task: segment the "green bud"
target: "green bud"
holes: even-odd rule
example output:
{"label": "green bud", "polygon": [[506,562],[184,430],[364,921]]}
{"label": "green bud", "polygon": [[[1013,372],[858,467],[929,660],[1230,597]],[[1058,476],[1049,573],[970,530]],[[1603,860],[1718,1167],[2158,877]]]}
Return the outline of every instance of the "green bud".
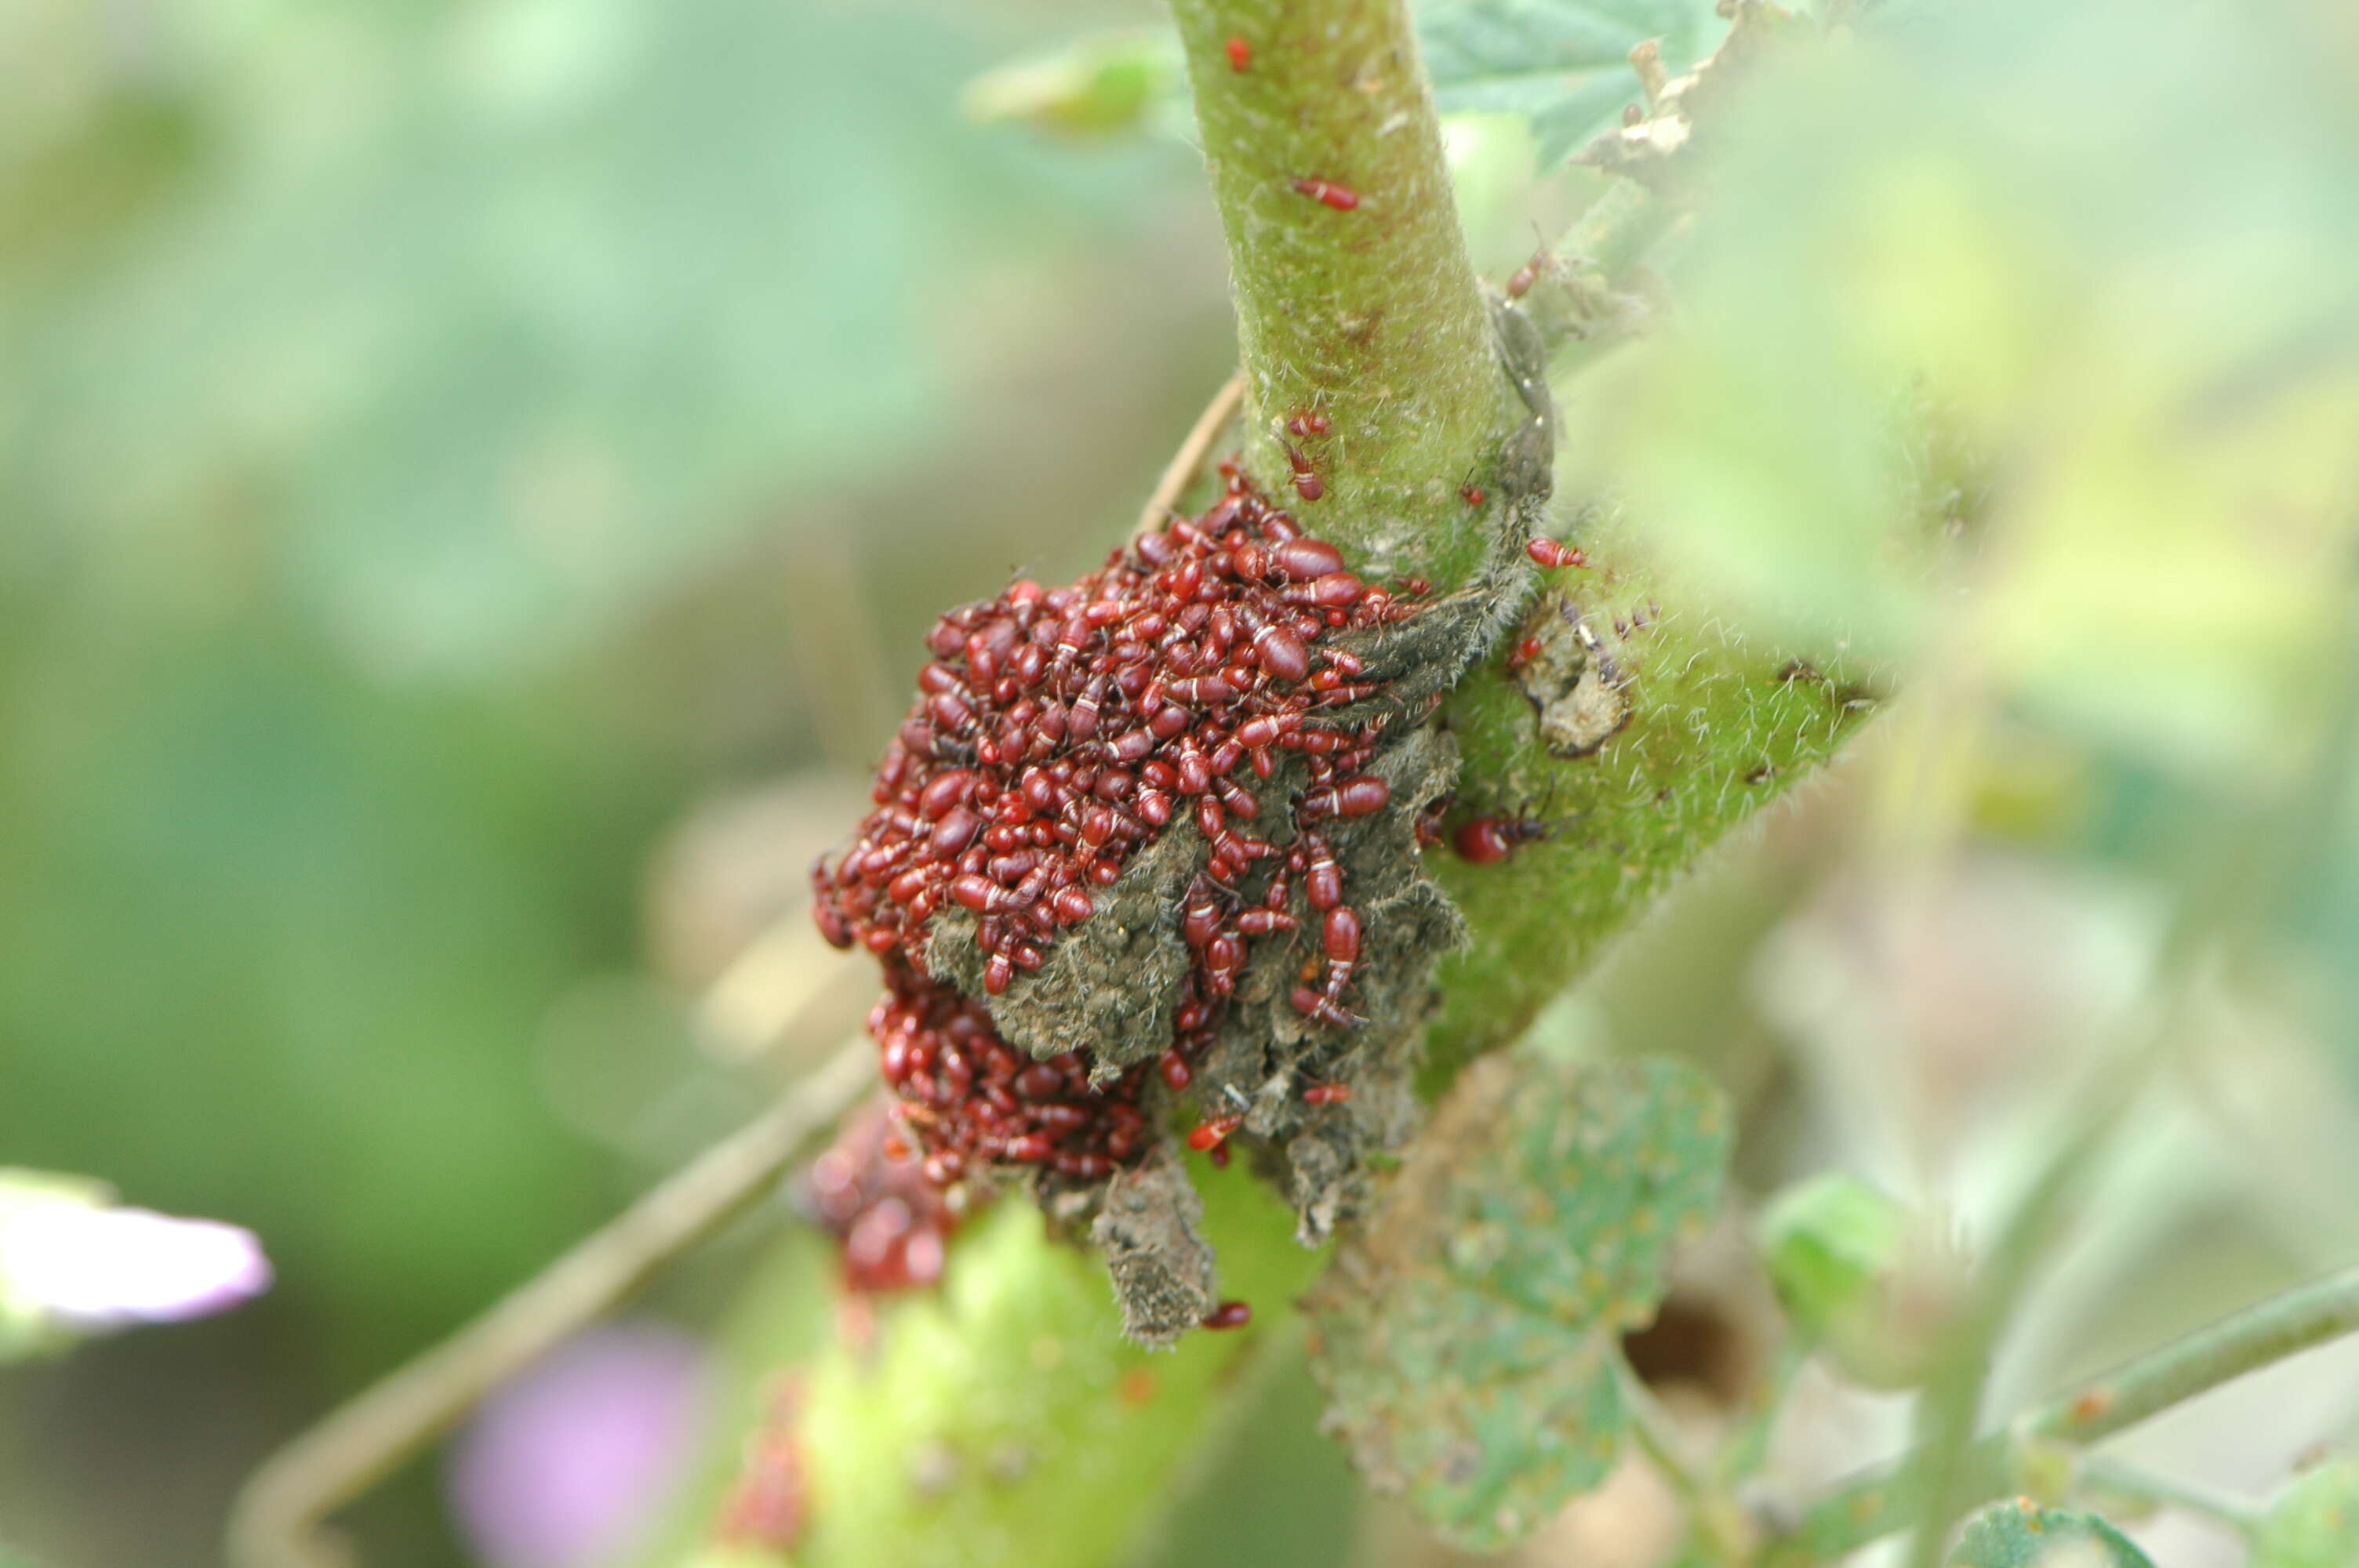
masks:
{"label": "green bud", "polygon": [[1905,1208],[1886,1195],[1845,1173],[1829,1173],[1802,1182],[1773,1199],[1757,1227],[1765,1264],[1786,1308],[1802,1331],[1821,1340],[1827,1354],[1846,1375],[1868,1388],[1897,1390],[1921,1382],[1965,1286],[1966,1264],[1943,1225]]}
{"label": "green bud", "polygon": [[2359,1460],[2343,1458],[2322,1465],[2294,1480],[2273,1502],[2256,1536],[2250,1568],[2343,1568],[2359,1560]]}
{"label": "green bud", "polygon": [[1790,1316],[1807,1332],[1824,1335],[1838,1317],[1856,1308],[1897,1263],[1910,1227],[1907,1211],[1883,1193],[1847,1174],[1831,1172],[1786,1189],[1770,1203],[1758,1223],[1759,1240],[1769,1276]]}
{"label": "green bud", "polygon": [[2037,1436],[2019,1439],[2010,1451],[2010,1484],[2013,1490],[2036,1502],[2052,1505],[2062,1501],[2075,1489],[2080,1475],[2080,1450],[2070,1444]]}

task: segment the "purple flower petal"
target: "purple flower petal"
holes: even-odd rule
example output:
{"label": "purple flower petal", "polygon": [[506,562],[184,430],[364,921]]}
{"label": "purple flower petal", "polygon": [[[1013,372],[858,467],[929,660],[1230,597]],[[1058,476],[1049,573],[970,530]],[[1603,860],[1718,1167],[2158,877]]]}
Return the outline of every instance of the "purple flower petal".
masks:
{"label": "purple flower petal", "polygon": [[268,1288],[272,1272],[255,1236],[241,1227],[211,1220],[179,1218],[136,1208],[105,1208],[71,1201],[33,1203],[0,1214],[0,1276],[12,1297],[38,1307],[71,1327],[90,1330],[195,1318],[235,1307]]}
{"label": "purple flower petal", "polygon": [[655,1325],[633,1325],[594,1329],[559,1349],[490,1399],[453,1447],[446,1482],[455,1519],[480,1558],[493,1568],[579,1568],[610,1557],[647,1528],[684,1475],[704,1418],[703,1354],[692,1339]]}

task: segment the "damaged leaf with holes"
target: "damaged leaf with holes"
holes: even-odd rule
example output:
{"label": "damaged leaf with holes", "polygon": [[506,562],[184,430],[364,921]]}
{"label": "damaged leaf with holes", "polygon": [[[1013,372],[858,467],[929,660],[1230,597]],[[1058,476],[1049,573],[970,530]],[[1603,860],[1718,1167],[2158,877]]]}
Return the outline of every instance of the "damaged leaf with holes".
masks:
{"label": "damaged leaf with holes", "polygon": [[1319,1339],[1313,1368],[1332,1399],[1328,1420],[1375,1487],[1403,1494],[1442,1535],[1465,1548],[1495,1550],[1517,1540],[1613,1468],[1624,1427],[1618,1336],[1650,1321],[1664,1294],[1666,1264],[1675,1242],[1698,1228],[1718,1202],[1730,1144],[1729,1116],[1717,1088],[1689,1067],[1669,1060],[1587,1064],[1541,1059],[1527,1048],[1482,1062],[1465,1075],[1370,1223],[1347,1246],[1312,1302]]}
{"label": "damaged leaf with holes", "polygon": [[1419,32],[1439,108],[1444,113],[1516,114],[1530,121],[1542,164],[1554,163],[1611,124],[1640,92],[1628,62],[1632,48],[1654,38],[1660,57],[1680,70],[1703,57],[1723,28],[1712,0],[1430,0],[1418,7]]}

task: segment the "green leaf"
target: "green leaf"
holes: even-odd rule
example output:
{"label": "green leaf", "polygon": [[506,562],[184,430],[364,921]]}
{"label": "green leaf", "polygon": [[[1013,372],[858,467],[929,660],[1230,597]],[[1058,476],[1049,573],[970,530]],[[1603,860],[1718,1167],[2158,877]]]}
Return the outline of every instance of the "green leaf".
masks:
{"label": "green leaf", "polygon": [[1618,1336],[1650,1320],[1663,1294],[1665,1264],[1674,1240],[1699,1227],[1717,1201],[1729,1145],[1728,1117],[1716,1087],[1676,1062],[1571,1063],[1540,1060],[1527,1049],[1487,1059],[1467,1072],[1391,1190],[1384,1208],[1348,1247],[1313,1300],[1321,1338],[1312,1367],[1332,1399],[1328,1419],[1378,1489],[1402,1491],[1444,1538],[1472,1549],[1497,1549],[1523,1536],[1612,1468],[1625,1420],[1617,1381]]}
{"label": "green leaf", "polygon": [[2274,1500],[2255,1539],[2250,1568],[2343,1568],[2359,1559],[2359,1460],[2340,1459],[2322,1465],[2298,1478]]}
{"label": "green leaf", "polygon": [[1419,32],[1438,107],[1443,113],[1499,112],[1521,114],[1532,123],[1543,168],[1563,157],[1614,122],[1624,104],[1640,100],[1642,91],[1627,59],[1633,47],[1651,38],[1660,41],[1665,67],[1675,76],[1709,53],[1725,26],[1714,16],[1710,0],[1430,0],[1419,7]]}
{"label": "green leaf", "polygon": [[2117,1530],[2096,1515],[2071,1510],[2043,1509],[2018,1498],[1992,1506],[1973,1517],[1947,1561],[1951,1568],[2154,1568],[2150,1559]]}

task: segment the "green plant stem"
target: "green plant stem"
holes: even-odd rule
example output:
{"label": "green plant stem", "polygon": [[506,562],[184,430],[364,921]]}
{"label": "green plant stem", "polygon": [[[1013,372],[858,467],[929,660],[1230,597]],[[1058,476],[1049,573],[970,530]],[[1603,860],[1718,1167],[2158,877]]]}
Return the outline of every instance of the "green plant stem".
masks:
{"label": "green plant stem", "polygon": [[[2127,1362],[2037,1408],[2011,1431],[1986,1436],[1967,1447],[1962,1468],[1972,1494],[1985,1498],[2006,1491],[2018,1447],[2028,1440],[2060,1440],[2090,1446],[2239,1377],[2359,1329],[2359,1268],[2352,1268],[2278,1295]],[[1764,1568],[1797,1568],[1834,1559],[1913,1523],[1929,1499],[1932,1456],[1920,1448],[1824,1496],[1810,1508],[1799,1525],[1772,1542],[1762,1558]]]}
{"label": "green plant stem", "polygon": [[1714,1485],[1725,1488],[1750,1477],[1760,1469],[1767,1455],[1769,1442],[1796,1377],[1811,1357],[1815,1346],[1797,1337],[1781,1346],[1757,1384],[1745,1415],[1714,1456],[1712,1470]]}
{"label": "green plant stem", "polygon": [[460,1420],[488,1391],[621,1303],[691,1245],[769,1193],[791,1162],[871,1087],[875,1074],[873,1046],[858,1040],[842,1049],[748,1126],[721,1141],[473,1322],[343,1406],[273,1455],[245,1485],[233,1509],[226,1554],[236,1568],[338,1568],[357,1561],[323,1533],[323,1523]]}
{"label": "green plant stem", "polygon": [[2177,1508],[2217,1519],[2243,1534],[2251,1534],[2264,1515],[2260,1506],[2179,1477],[2164,1476],[2114,1455],[2091,1455],[2082,1465],[2079,1477],[2080,1488],[2153,1505]]}
{"label": "green plant stem", "polygon": [[1702,1500],[1706,1489],[1690,1465],[1680,1454],[1667,1413],[1625,1359],[1616,1356],[1616,1368],[1624,1405],[1628,1416],[1628,1430],[1636,1444],[1683,1501],[1691,1507]]}
{"label": "green plant stem", "polygon": [[[1488,317],[1456,217],[1436,118],[1405,0],[1171,0],[1187,58],[1207,168],[1228,243],[1246,391],[1246,467],[1267,490],[1282,494],[1290,483],[1289,442],[1316,467],[1326,493],[1300,508],[1306,526],[1343,546],[1373,575],[1416,573],[1444,584],[1464,579],[1483,557],[1484,520],[1458,498],[1460,485],[1484,473],[1511,417],[1511,393],[1497,366]],[[1299,410],[1324,414],[1332,428],[1316,438],[1288,437],[1285,422]],[[1358,199],[1342,211],[1296,184],[1321,180]],[[1231,40],[1247,51],[1245,70],[1232,63]]]}
{"label": "green plant stem", "polygon": [[1971,1292],[1965,1309],[1920,1400],[1919,1421],[1929,1504],[1910,1549],[1911,1568],[1938,1568],[1951,1524],[1985,1494],[1969,1460],[1995,1348],[2025,1286],[2045,1252],[2070,1196],[2078,1190],[2150,1077],[2159,1054],[2152,1029],[2139,1029],[2094,1080],[2090,1105],[2068,1140],[2051,1155],[2022,1200]]}

